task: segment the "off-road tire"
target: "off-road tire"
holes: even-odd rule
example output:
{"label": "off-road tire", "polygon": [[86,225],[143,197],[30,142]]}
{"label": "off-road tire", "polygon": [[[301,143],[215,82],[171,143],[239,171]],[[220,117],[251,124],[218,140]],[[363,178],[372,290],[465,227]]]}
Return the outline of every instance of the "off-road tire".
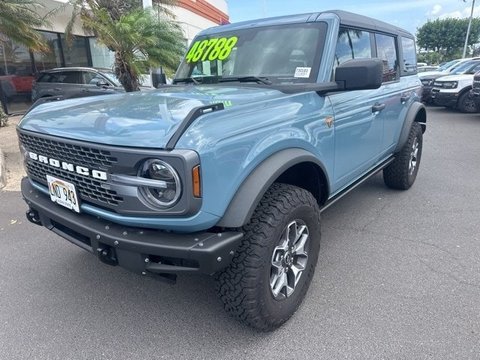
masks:
{"label": "off-road tire", "polygon": [[[419,169],[422,151],[423,137],[421,125],[417,122],[413,122],[410,131],[407,141],[400,151],[396,155],[395,160],[383,170],[383,177],[385,184],[389,187],[394,189],[405,190],[409,189],[415,181]],[[412,173],[410,170],[411,161],[415,161],[415,167]],[[418,150],[415,156],[413,154],[415,143],[418,143]],[[412,159],[413,155],[416,159]]]}
{"label": "off-road tire", "polygon": [[463,94],[459,98],[457,106],[458,110],[462,112],[463,113],[477,113],[478,111],[477,107],[472,97],[471,97],[469,92],[468,91]]}
{"label": "off-road tire", "polygon": [[[303,189],[291,185],[275,183],[265,194],[256,209],[249,223],[243,227],[244,235],[242,242],[233,259],[231,265],[216,275],[216,291],[223,303],[226,311],[242,322],[250,326],[263,331],[270,331],[280,326],[292,316],[299,306],[305,296],[313,276],[317,261],[320,244],[320,211],[317,202],[311,193]],[[302,222],[308,227],[308,238],[305,249],[308,254],[305,267],[292,294],[281,300],[275,299],[270,283],[272,256],[288,224],[297,220]]]}

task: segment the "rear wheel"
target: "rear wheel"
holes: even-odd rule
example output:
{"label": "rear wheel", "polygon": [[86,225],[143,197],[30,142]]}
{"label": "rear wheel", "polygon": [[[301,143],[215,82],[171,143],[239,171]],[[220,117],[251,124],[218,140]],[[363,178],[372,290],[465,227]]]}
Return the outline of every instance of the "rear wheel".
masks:
{"label": "rear wheel", "polygon": [[477,107],[474,101],[472,96],[470,96],[470,92],[466,92],[460,96],[457,107],[461,112],[466,113],[474,113],[478,112]]}
{"label": "rear wheel", "polygon": [[255,211],[250,222],[244,228],[245,236],[230,266],[216,276],[217,292],[224,304],[225,310],[242,322],[257,329],[268,331],[277,328],[290,318],[303,300],[313,276],[318,256],[320,241],[320,210],[314,197],[306,190],[286,184],[274,184],[266,193]]}
{"label": "rear wheel", "polygon": [[409,189],[413,184],[417,175],[420,163],[422,153],[423,137],[421,125],[417,122],[413,122],[407,141],[393,162],[383,170],[383,177],[386,185],[391,188],[403,190]]}

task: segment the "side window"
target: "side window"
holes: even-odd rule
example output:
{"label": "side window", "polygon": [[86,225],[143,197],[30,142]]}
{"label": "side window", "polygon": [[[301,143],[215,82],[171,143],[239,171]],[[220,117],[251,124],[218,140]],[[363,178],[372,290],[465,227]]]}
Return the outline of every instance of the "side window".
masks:
{"label": "side window", "polygon": [[397,79],[397,69],[398,61],[396,48],[395,43],[395,37],[381,34],[375,34],[377,51],[377,57],[383,61],[383,82],[393,81]]}
{"label": "side window", "polygon": [[335,62],[334,67],[335,67],[350,59],[365,58],[372,58],[372,50],[370,33],[368,32],[356,29],[350,29],[341,27],[339,31],[339,36],[338,36],[335,54]]}
{"label": "side window", "polygon": [[85,84],[97,84],[95,83],[99,80],[95,80],[97,74],[92,72],[84,71],[82,71],[82,83]]}
{"label": "side window", "polygon": [[417,71],[416,54],[415,43],[413,39],[407,38],[402,38],[401,40],[403,56],[402,73],[406,75],[411,74],[415,74]]}
{"label": "side window", "polygon": [[60,72],[50,73],[50,77],[47,81],[53,83],[65,83],[80,84],[79,72],[73,71],[67,71],[63,72]]}

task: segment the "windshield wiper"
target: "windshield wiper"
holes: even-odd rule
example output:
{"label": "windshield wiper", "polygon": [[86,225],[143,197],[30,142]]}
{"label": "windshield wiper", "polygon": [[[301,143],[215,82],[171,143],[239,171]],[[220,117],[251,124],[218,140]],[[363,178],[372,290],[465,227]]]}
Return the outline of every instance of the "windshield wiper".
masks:
{"label": "windshield wiper", "polygon": [[267,85],[271,85],[272,83],[269,79],[265,77],[249,76],[245,76],[241,77],[235,77],[219,78],[218,82],[254,82],[261,83]]}
{"label": "windshield wiper", "polygon": [[183,82],[186,83],[195,83],[193,84],[198,85],[202,83],[197,79],[193,77],[187,77],[189,78],[174,79],[173,82],[174,84]]}

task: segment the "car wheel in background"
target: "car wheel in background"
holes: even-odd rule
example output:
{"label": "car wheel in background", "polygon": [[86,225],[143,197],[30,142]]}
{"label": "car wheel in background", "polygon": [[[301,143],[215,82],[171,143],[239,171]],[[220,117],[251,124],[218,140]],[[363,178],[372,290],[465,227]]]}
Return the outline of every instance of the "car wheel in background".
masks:
{"label": "car wheel in background", "polygon": [[470,96],[470,92],[466,92],[460,96],[457,107],[459,111],[463,112],[464,113],[474,113],[478,112],[476,105],[472,96]]}

